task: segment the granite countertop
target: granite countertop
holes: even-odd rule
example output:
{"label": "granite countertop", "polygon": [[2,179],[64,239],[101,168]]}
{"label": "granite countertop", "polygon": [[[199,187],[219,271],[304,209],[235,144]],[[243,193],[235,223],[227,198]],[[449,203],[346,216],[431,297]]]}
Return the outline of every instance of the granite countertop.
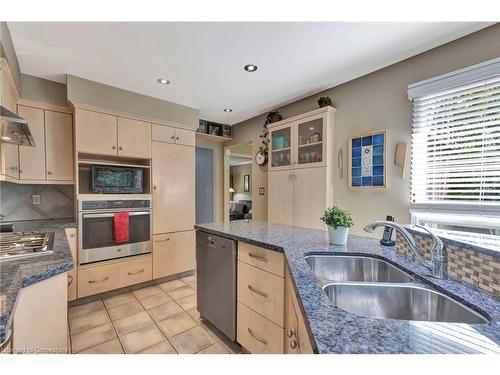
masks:
{"label": "granite countertop", "polygon": [[[350,235],[346,246],[329,245],[327,232],[251,220],[241,220],[222,223],[215,223],[195,225],[196,229],[235,240],[249,243],[283,253],[290,268],[297,296],[308,324],[309,332],[318,353],[494,353],[500,353],[500,302],[483,293],[451,279],[441,280],[432,278],[423,266],[390,247],[381,246],[377,239]],[[470,308],[487,316],[490,320],[489,324],[444,323],[368,318],[349,313],[335,306],[329,301],[305,260],[304,255],[315,254],[368,255],[386,260],[397,265],[414,276],[417,281],[454,298]]]}
{"label": "granite countertop", "polygon": [[44,232],[54,232],[54,237],[53,252],[32,257],[0,261],[0,343],[4,340],[6,334],[10,328],[16,303],[21,289],[70,270],[74,267],[72,256],[66,236],[64,228],[76,227],[76,223],[71,220],[42,220],[34,221],[14,222],[14,231],[32,231],[36,230]]}

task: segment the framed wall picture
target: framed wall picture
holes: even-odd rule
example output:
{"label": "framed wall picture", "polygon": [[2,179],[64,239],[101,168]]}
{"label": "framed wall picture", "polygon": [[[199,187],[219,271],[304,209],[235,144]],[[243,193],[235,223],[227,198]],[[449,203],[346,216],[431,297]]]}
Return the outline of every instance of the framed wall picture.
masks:
{"label": "framed wall picture", "polygon": [[376,130],[355,134],[349,137],[348,142],[348,184],[351,189],[382,189],[387,187],[387,165],[386,161],[387,151],[387,134],[386,130]]}
{"label": "framed wall picture", "polygon": [[244,192],[249,192],[250,190],[250,175],[244,175]]}

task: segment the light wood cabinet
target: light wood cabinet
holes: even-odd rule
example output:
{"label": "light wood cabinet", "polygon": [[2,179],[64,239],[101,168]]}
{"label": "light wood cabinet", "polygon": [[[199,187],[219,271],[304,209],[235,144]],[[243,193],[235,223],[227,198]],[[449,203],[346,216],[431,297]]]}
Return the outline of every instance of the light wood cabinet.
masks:
{"label": "light wood cabinet", "polygon": [[192,270],[196,268],[195,249],[195,230],[180,232],[158,235],[153,236],[153,279],[164,277]]}
{"label": "light wood cabinet", "polygon": [[184,129],[162,125],[156,124],[152,124],[152,137],[153,141],[163,142],[168,143],[173,143],[181,145],[190,146],[195,146],[195,132],[191,130]]}
{"label": "light wood cabinet", "polygon": [[110,155],[117,155],[117,117],[112,115],[105,114],[77,108],[75,111],[76,135],[76,147],[78,152],[93,154]]}
{"label": "light wood cabinet", "polygon": [[123,156],[137,158],[143,158],[147,159],[151,158],[151,124],[146,122],[126,118],[118,117],[118,155]]}
{"label": "light wood cabinet", "polygon": [[260,269],[271,273],[284,278],[284,254],[275,251],[271,251],[254,245],[242,242],[239,242],[238,247],[238,260]]}
{"label": "light wood cabinet", "polygon": [[70,301],[77,299],[77,263],[78,265],[77,258],[77,228],[66,228],[65,232],[72,256],[74,265],[74,268],[67,272],[67,277],[68,293],[67,297],[69,302]]}
{"label": "light wood cabinet", "polygon": [[42,109],[24,106],[19,105],[18,108],[18,115],[27,120],[32,135],[35,143],[35,147],[29,146],[19,146],[19,178],[25,180],[45,180],[45,131],[44,110]]}
{"label": "light wood cabinet", "polygon": [[268,172],[268,221],[272,223],[276,223],[288,225],[293,225],[293,182],[294,177],[293,170],[283,170],[279,171]]}
{"label": "light wood cabinet", "polygon": [[12,343],[14,352],[34,354],[40,353],[53,354],[65,354],[67,351],[67,274],[63,273],[32,285],[21,289],[14,311],[13,326],[13,334]]}
{"label": "light wood cabinet", "polygon": [[[333,204],[334,165],[333,160],[333,115],[335,110],[331,107],[316,110],[273,124],[270,128],[272,152],[270,158],[271,163],[268,175],[268,222],[318,229],[327,229],[320,219],[326,209]],[[284,163],[275,156],[283,153],[289,153],[290,163],[287,156]],[[284,150],[288,144],[290,144],[290,150]],[[286,141],[288,133],[290,141]]]}
{"label": "light wood cabinet", "polygon": [[[11,76],[5,59],[0,58],[0,91],[1,105],[13,113],[17,113],[17,97],[18,99],[17,91],[14,85],[12,76]],[[19,148],[17,145],[0,142],[0,171],[2,176],[13,179],[19,179]]]}
{"label": "light wood cabinet", "polygon": [[80,298],[139,283],[152,280],[152,259],[151,255],[145,255],[117,261],[107,262],[104,264],[96,266],[92,265],[78,269],[78,298]]}
{"label": "light wood cabinet", "polygon": [[285,283],[285,334],[284,350],[286,354],[314,354],[313,346],[309,337],[304,317],[301,312],[300,306],[295,293],[290,274],[290,271],[286,267]]}
{"label": "light wood cabinet", "polygon": [[158,142],[153,142],[152,158],[153,190],[153,230],[154,234],[168,233],[172,232],[192,230],[195,222],[195,148],[181,145]]}
{"label": "light wood cabinet", "polygon": [[46,176],[47,180],[64,181],[73,181],[74,177],[73,150],[73,132],[72,115],[65,113],[50,111],[45,111],[45,139],[46,149]]}

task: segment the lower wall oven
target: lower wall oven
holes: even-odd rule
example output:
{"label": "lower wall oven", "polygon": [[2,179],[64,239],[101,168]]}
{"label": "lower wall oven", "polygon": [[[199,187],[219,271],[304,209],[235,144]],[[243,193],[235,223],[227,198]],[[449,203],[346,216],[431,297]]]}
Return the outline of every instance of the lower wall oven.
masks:
{"label": "lower wall oven", "polygon": [[[152,253],[152,223],[151,200],[124,200],[105,200],[79,201],[78,207],[79,211],[79,264],[83,264],[147,253]],[[117,212],[129,212],[128,242],[116,243],[114,239],[113,230],[114,217]]]}

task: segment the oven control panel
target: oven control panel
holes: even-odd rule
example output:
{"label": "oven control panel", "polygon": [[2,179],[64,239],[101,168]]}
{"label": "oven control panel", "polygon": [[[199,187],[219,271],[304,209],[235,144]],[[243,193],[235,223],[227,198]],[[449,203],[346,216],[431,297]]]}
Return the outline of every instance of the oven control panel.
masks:
{"label": "oven control panel", "polygon": [[151,200],[101,200],[97,201],[81,201],[81,211],[90,210],[116,209],[149,208],[151,204]]}

